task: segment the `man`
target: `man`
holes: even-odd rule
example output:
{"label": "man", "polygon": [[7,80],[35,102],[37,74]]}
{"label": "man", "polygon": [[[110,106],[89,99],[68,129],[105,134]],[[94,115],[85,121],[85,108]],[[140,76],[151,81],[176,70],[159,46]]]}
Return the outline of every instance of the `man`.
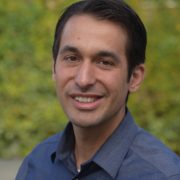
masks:
{"label": "man", "polygon": [[140,128],[135,123],[126,105],[129,93],[137,91],[143,81],[145,68],[144,66],[146,43],[146,31],[142,22],[135,12],[126,4],[121,0],[87,0],[75,3],[68,7],[57,23],[53,48],[54,65],[53,70],[53,77],[56,83],[56,86],[58,98],[69,120],[68,124],[63,132],[53,136],[43,142],[34,149],[25,159],[17,175],[16,180],[69,180],[73,179],[92,180],[109,180],[113,179],[122,180],[180,180],[180,159],[160,142]]}

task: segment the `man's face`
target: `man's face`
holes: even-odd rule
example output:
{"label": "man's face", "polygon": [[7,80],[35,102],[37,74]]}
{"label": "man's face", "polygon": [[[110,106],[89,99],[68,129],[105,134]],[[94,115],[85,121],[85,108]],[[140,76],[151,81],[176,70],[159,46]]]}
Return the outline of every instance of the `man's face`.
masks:
{"label": "man's face", "polygon": [[123,118],[125,110],[125,102],[129,90],[130,84],[127,80],[128,74],[127,65],[127,61],[125,53],[125,48],[127,40],[127,35],[123,28],[109,21],[99,20],[92,16],[88,15],[79,15],[71,17],[65,26],[62,34],[59,51],[56,62],[53,76],[56,82],[57,95],[62,106],[70,121],[75,125],[81,127],[94,127],[108,122],[113,123],[113,121],[119,121]]}

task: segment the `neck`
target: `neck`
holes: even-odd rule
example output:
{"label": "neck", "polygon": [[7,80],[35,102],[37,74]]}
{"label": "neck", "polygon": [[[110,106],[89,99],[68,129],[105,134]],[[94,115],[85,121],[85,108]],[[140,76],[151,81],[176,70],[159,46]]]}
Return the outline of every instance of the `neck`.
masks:
{"label": "neck", "polygon": [[75,147],[74,152],[76,161],[77,169],[80,169],[81,164],[91,159],[92,157],[105,142],[108,138],[114,131],[118,126],[122,120],[124,116],[125,113],[123,113],[123,115],[117,119],[116,120],[108,121],[104,123],[97,126],[89,127],[85,128],[74,125],[73,126],[75,137]]}

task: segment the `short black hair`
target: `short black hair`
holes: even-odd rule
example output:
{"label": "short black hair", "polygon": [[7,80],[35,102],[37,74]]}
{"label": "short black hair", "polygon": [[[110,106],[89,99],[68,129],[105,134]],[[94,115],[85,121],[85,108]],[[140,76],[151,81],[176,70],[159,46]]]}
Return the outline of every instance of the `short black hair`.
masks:
{"label": "short black hair", "polygon": [[128,79],[129,79],[133,70],[136,66],[145,62],[145,56],[147,40],[146,30],[141,20],[134,10],[122,0],[84,0],[74,3],[66,8],[64,12],[58,21],[56,26],[54,40],[53,49],[53,58],[55,63],[58,54],[60,43],[62,33],[66,23],[72,16],[77,15],[89,14],[101,20],[107,20],[115,23],[119,25],[124,28],[127,33],[128,37],[128,42],[126,48],[126,52],[128,67]]}

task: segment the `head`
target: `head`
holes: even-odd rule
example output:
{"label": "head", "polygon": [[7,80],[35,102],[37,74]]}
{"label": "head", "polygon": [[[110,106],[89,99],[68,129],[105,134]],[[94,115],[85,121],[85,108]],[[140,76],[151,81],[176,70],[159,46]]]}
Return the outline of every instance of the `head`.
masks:
{"label": "head", "polygon": [[68,7],[58,22],[56,29],[55,38],[53,49],[54,65],[53,76],[56,82],[57,95],[62,106],[70,121],[77,127],[105,127],[112,130],[114,125],[117,125],[124,116],[128,93],[136,91],[139,87],[143,79],[144,73],[144,65],[146,41],[146,33],[143,25],[138,17],[133,10],[122,1],[118,0],[87,0],[78,2]]}
{"label": "head", "polygon": [[60,18],[57,24],[55,32],[53,48],[53,54],[54,63],[55,65],[61,41],[62,32],[66,24],[70,18],[76,15],[82,15],[84,14],[93,16],[100,20],[107,20],[112,22],[118,25],[123,28],[126,32],[128,36],[128,40],[126,46],[126,52],[128,68],[128,80],[130,80],[131,73],[136,66],[145,62],[145,55],[147,40],[146,34],[146,30],[141,20],[134,10],[130,7],[122,0],[83,0],[73,4],[67,8]]}

